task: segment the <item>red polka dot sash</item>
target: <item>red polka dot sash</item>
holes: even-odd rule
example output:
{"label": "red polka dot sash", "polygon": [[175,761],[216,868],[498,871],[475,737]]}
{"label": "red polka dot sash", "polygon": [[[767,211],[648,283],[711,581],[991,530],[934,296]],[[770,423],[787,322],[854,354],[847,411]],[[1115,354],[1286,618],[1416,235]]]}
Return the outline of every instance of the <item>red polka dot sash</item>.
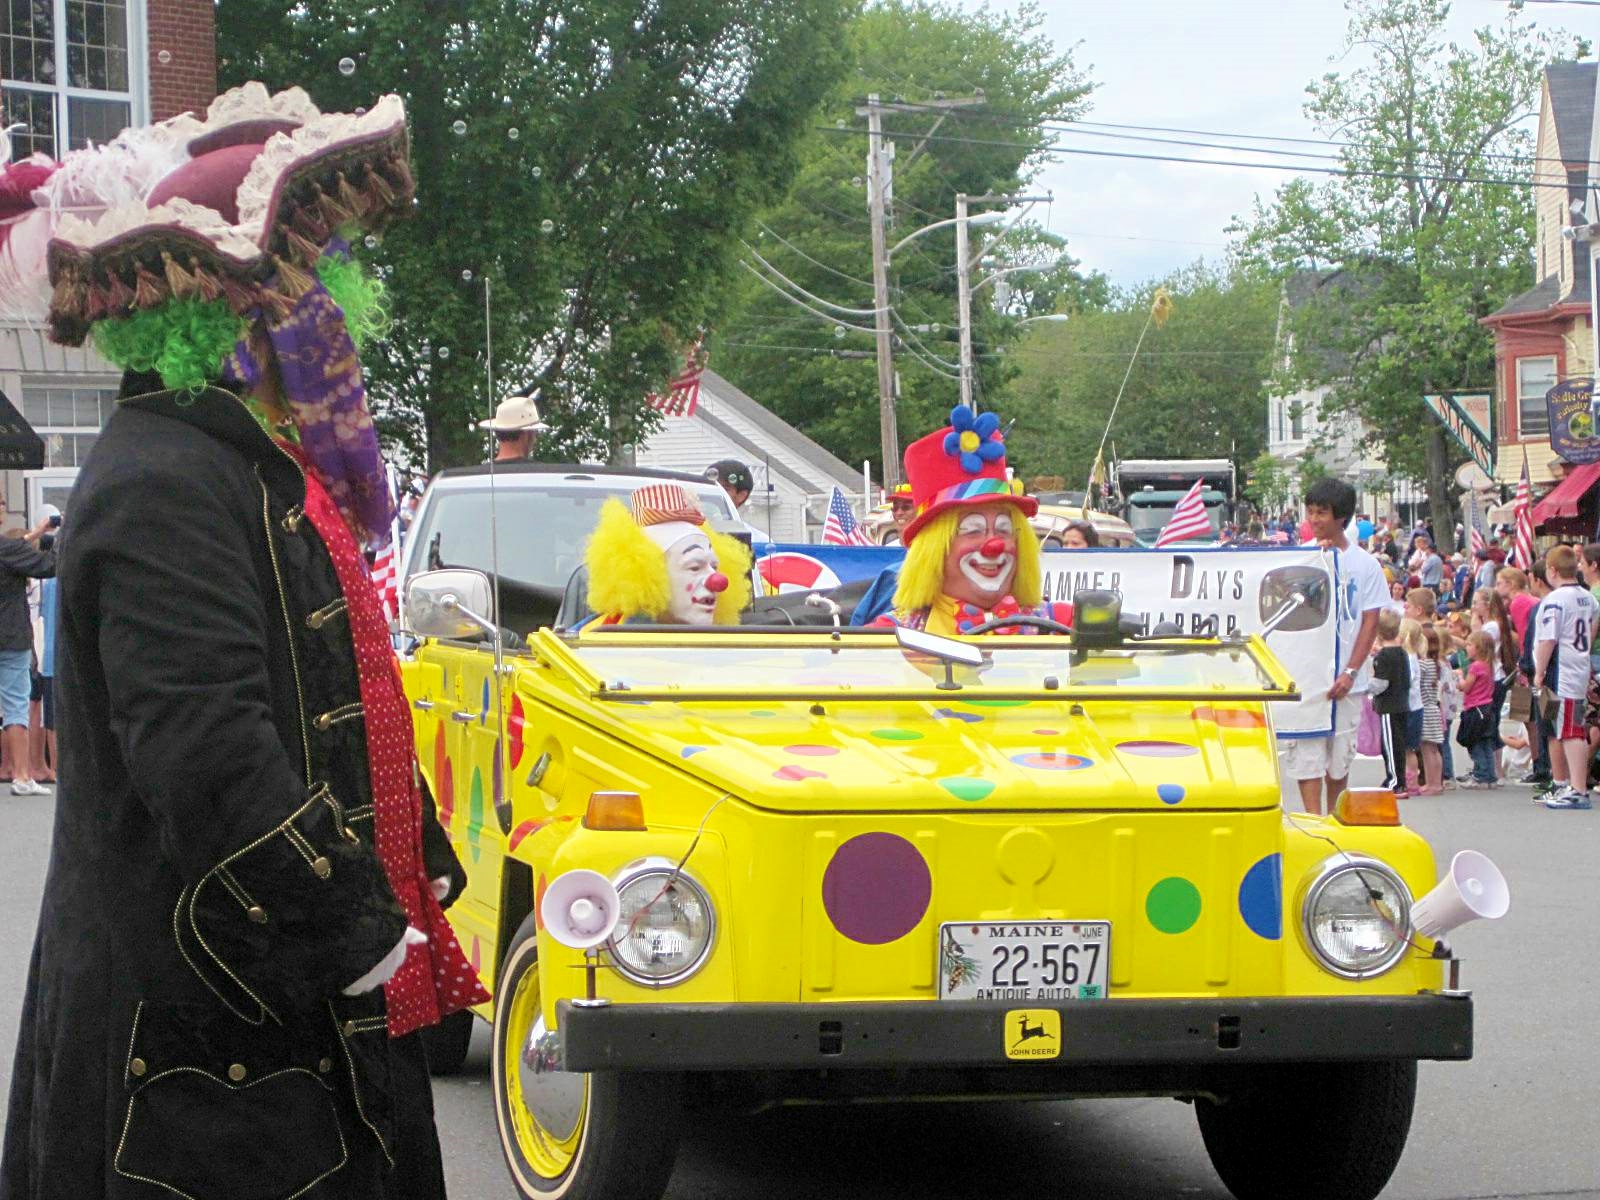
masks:
{"label": "red polka dot sash", "polygon": [[374,803],[374,843],[387,879],[410,924],[428,936],[428,944],[411,947],[400,969],[385,986],[389,1033],[393,1038],[436,1023],[442,1018],[491,998],[461,949],[452,928],[431,891],[422,854],[422,804],[415,771],[416,756],[412,722],[387,624],[359,547],[334,502],[312,472],[307,472],[306,516],[327,547],[346,603],[365,717],[368,763]]}

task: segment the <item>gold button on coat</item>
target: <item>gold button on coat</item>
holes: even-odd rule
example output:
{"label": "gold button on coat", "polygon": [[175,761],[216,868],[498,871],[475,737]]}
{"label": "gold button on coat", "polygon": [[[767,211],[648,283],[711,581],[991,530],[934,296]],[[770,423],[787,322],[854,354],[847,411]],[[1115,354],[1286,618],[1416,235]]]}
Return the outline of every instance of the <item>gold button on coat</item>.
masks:
{"label": "gold button on coat", "polygon": [[135,1057],[130,1061],[128,1069],[130,1074],[136,1077],[140,1077],[146,1074],[147,1069],[147,1065],[143,1059]]}
{"label": "gold button on coat", "polygon": [[346,1037],[353,1036],[356,1031],[355,1021],[351,1020],[343,1023],[342,1032]]}
{"label": "gold button on coat", "polygon": [[331,876],[332,868],[331,864],[327,858],[319,856],[311,864],[311,868],[318,877],[325,880]]}
{"label": "gold button on coat", "polygon": [[325,1074],[331,1072],[333,1065],[332,1058],[324,1057],[318,1061],[318,1071]]}
{"label": "gold button on coat", "polygon": [[263,924],[267,922],[268,918],[266,911],[260,905],[252,905],[247,911],[248,918],[254,923]]}
{"label": "gold button on coat", "polygon": [[246,1068],[241,1064],[235,1063],[230,1066],[227,1073],[230,1080],[234,1082],[240,1082],[244,1080],[247,1074]]}

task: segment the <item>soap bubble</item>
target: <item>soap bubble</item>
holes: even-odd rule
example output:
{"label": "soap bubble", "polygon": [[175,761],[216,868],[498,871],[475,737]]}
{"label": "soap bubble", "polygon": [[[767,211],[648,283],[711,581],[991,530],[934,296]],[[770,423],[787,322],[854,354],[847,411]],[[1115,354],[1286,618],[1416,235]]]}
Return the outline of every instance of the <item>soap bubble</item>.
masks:
{"label": "soap bubble", "polygon": [[463,282],[472,282],[474,275],[473,271],[470,269],[462,269],[461,276]]}
{"label": "soap bubble", "polygon": [[859,188],[864,186],[864,178],[858,175],[852,178],[851,183],[853,187]]}
{"label": "soap bubble", "polygon": [[516,127],[510,127],[507,131],[507,138],[514,141],[520,139],[520,130]]}
{"label": "soap bubble", "polygon": [[552,219],[546,218],[540,222],[539,228],[541,232],[548,235],[554,232],[555,228],[555,223]]}
{"label": "soap bubble", "polygon": [[364,115],[368,110],[364,107],[357,107],[354,111],[355,115],[359,117]]}
{"label": "soap bubble", "polygon": [[467,131],[467,123],[462,119],[458,118],[453,123],[451,127],[453,132],[459,136],[464,136]]}
{"label": "soap bubble", "polygon": [[340,59],[338,63],[338,69],[340,74],[346,77],[352,76],[356,70],[356,61],[352,58],[347,56]]}
{"label": "soap bubble", "polygon": [[170,51],[164,49],[158,52],[157,57],[158,62],[163,65],[169,64],[172,60],[172,55]]}
{"label": "soap bubble", "polygon": [[364,239],[363,245],[369,250],[374,249],[378,246],[378,238],[374,235],[369,234]]}
{"label": "soap bubble", "polygon": [[835,121],[836,128],[841,129],[846,128],[847,123],[845,119],[840,118]]}
{"label": "soap bubble", "polygon": [[531,168],[531,174],[534,179],[538,179],[542,177],[542,167],[536,165]]}
{"label": "soap bubble", "polygon": [[448,359],[450,356],[450,348],[447,346],[440,346],[437,352],[439,359]]}
{"label": "soap bubble", "polygon": [[843,324],[834,326],[833,335],[836,339],[842,339],[847,336],[847,329]]}

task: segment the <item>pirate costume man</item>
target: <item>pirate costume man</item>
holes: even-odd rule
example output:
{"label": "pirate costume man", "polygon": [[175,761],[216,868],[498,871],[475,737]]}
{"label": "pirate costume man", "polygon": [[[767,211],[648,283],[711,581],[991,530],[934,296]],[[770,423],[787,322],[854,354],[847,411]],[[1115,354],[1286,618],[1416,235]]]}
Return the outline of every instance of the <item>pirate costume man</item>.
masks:
{"label": "pirate costume man", "polygon": [[[34,159],[32,198],[48,216],[49,332],[62,345],[94,344],[126,370],[120,401],[78,479],[62,556],[58,654],[61,772],[50,866],[23,1009],[0,1177],[3,1198],[442,1197],[443,1177],[420,1030],[487,998],[441,910],[466,879],[418,782],[408,705],[362,552],[386,540],[392,513],[356,348],[382,325],[382,286],[361,267],[354,249],[413,204],[402,101],[385,96],[366,114],[321,114],[298,88],[274,96],[256,83],[219,97],[202,120],[186,115],[69,157],[57,170]],[[0,273],[40,259],[25,246],[0,246]]]}

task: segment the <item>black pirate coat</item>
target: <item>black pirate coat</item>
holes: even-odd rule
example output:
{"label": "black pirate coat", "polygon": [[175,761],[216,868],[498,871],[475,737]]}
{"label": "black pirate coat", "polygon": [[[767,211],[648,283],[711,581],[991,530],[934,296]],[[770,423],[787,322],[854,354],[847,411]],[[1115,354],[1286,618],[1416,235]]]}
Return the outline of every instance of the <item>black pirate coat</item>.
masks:
{"label": "black pirate coat", "polygon": [[[61,552],[61,620],[57,653],[61,768],[51,858],[23,1010],[0,1175],[0,1199],[264,1200],[443,1195],[443,1182],[420,1038],[387,1036],[382,990],[352,998],[340,994],[392,950],[407,926],[372,847],[372,802],[358,680],[339,584],[324,546],[303,515],[304,475],[228,391],[162,392],[122,401],[101,435],[71,498],[71,528]],[[460,872],[427,804],[425,852],[430,877]]]}

